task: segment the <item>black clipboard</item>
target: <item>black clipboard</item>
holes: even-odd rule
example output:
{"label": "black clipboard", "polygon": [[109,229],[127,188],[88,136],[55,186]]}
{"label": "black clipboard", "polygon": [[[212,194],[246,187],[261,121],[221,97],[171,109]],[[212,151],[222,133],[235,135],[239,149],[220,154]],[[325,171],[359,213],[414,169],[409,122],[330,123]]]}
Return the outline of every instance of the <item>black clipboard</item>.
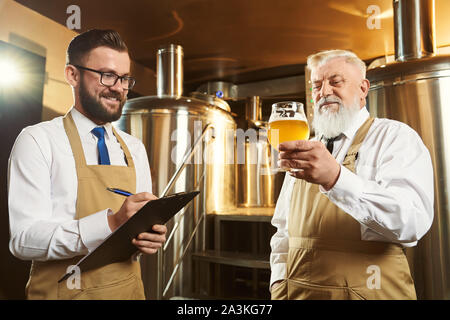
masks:
{"label": "black clipboard", "polygon": [[[76,265],[82,272],[94,269],[112,263],[124,261],[131,258],[138,250],[131,242],[136,236],[143,232],[150,232],[153,225],[158,224],[165,224],[177,213],[184,207],[196,196],[201,192],[195,191],[193,192],[184,192],[174,194],[158,199],[149,202],[128,220],[111,234],[95,249],[80,260]],[[62,277],[58,282],[64,281],[74,273],[74,270]]]}

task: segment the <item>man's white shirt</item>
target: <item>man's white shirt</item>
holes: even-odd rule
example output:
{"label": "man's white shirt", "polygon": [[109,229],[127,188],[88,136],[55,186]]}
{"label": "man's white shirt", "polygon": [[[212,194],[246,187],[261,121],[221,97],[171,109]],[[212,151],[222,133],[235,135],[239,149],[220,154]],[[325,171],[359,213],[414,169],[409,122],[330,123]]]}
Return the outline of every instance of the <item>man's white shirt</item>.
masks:
{"label": "man's white shirt", "polygon": [[[27,260],[44,260],[63,259],[86,254],[96,248],[111,232],[106,216],[113,212],[108,208],[75,221],[78,183],[76,169],[71,147],[63,125],[62,116],[25,128],[17,138],[12,150],[9,161],[8,197],[9,201],[10,239],[10,250],[16,257]],[[116,128],[116,132],[121,136],[128,148],[134,161],[136,173],[136,192],[152,192],[152,183],[147,154],[143,143],[138,139]],[[72,107],[71,113],[80,137],[87,165],[98,165],[97,138],[90,132],[97,125]],[[108,149],[111,165],[126,166],[124,153],[112,132],[112,126],[109,122],[106,126],[105,142]]]}
{"label": "man's white shirt", "polygon": [[[404,123],[387,119],[375,119],[359,151],[355,167],[356,174],[341,165],[359,127],[368,119],[369,113],[364,106],[359,112],[353,126],[344,132],[344,137],[334,142],[333,155],[341,166],[340,176],[334,187],[327,192],[320,185],[319,190],[336,205],[361,224],[361,240],[399,243],[406,247],[415,246],[417,242],[428,230],[432,224],[434,199],[433,186],[433,169],[429,152],[416,132]],[[288,220],[293,186],[296,179],[287,173],[276,206],[272,223],[278,229],[271,240],[271,285],[276,281],[285,278],[288,247]]]}

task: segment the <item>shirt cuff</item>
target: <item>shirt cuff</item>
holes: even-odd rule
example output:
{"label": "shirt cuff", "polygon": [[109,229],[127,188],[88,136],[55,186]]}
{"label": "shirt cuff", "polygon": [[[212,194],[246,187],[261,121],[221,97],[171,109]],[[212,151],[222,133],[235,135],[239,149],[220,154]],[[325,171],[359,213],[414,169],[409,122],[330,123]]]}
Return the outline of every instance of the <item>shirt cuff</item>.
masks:
{"label": "shirt cuff", "polygon": [[363,187],[363,183],[362,179],[345,167],[341,165],[340,175],[336,183],[331,189],[327,191],[321,186],[319,186],[320,191],[330,197],[336,198],[337,200],[342,201],[352,199],[358,199],[362,193]]}
{"label": "shirt cuff", "polygon": [[109,209],[107,209],[90,215],[79,220],[79,226],[80,236],[83,243],[87,248],[91,252],[103,242],[112,232],[109,226],[107,217],[113,212]]}
{"label": "shirt cuff", "polygon": [[280,280],[284,280],[286,277],[286,263],[276,263],[271,266],[271,273],[270,284],[269,288],[271,288],[273,283],[276,281]]}

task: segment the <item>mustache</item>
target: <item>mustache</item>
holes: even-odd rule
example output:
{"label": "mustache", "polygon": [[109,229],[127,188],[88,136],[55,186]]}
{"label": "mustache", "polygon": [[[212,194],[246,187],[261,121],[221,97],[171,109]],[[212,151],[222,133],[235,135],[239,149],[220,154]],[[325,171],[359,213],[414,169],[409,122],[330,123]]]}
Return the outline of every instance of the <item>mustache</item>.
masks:
{"label": "mustache", "polygon": [[319,109],[324,105],[326,104],[333,103],[340,103],[338,104],[342,105],[342,100],[339,98],[335,96],[324,96],[318,101],[316,105],[317,105]]}
{"label": "mustache", "polygon": [[124,95],[119,94],[121,93],[110,92],[108,93],[102,94],[101,96],[105,98],[115,98],[120,101],[122,101],[126,100],[126,96]]}

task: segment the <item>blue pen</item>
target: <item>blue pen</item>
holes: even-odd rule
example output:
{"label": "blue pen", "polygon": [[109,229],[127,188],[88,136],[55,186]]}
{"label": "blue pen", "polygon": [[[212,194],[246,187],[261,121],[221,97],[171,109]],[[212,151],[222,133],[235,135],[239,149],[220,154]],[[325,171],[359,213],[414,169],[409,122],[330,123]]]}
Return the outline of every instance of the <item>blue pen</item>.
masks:
{"label": "blue pen", "polygon": [[127,191],[115,188],[107,188],[108,191],[115,193],[120,195],[127,196],[127,197],[133,195],[133,194]]}

